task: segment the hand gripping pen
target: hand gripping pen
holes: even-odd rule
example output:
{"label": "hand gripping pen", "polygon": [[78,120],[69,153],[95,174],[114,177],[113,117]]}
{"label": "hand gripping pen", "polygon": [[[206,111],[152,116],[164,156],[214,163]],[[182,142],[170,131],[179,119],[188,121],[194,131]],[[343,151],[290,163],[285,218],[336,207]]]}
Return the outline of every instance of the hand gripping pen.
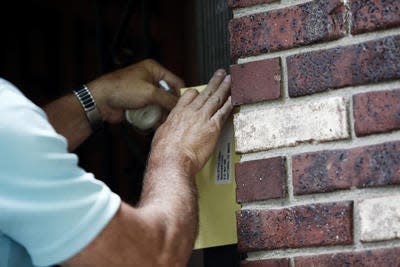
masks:
{"label": "hand gripping pen", "polygon": [[[153,105],[148,105],[142,108],[133,110],[125,110],[125,117],[128,122],[137,129],[142,132],[147,132],[154,129],[158,126],[163,115],[162,107],[158,105],[152,104]],[[164,79],[158,82],[160,88],[167,92],[171,92],[171,88]]]}

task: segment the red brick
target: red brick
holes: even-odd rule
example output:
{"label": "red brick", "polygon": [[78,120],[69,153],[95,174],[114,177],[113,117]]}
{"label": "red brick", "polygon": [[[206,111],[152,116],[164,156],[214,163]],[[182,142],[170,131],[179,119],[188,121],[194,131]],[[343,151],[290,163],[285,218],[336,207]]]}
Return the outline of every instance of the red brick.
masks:
{"label": "red brick", "polygon": [[294,248],[315,246],[338,245],[352,244],[353,240],[352,233],[352,202],[340,202],[338,203],[330,203],[300,206],[288,208],[272,210],[242,210],[237,212],[238,236],[238,247],[239,251],[244,252],[260,250],[270,250],[282,248]]}
{"label": "red brick", "polygon": [[382,267],[386,266],[389,267],[400,266],[400,248],[389,248],[385,249],[369,250],[358,252],[348,252],[332,254],[328,254],[315,256],[311,256],[299,257],[295,258],[295,266],[298,267],[321,266],[328,267],[346,266],[359,267]]}
{"label": "red brick", "polygon": [[339,0],[317,0],[308,3],[286,8],[256,14],[237,18],[230,21],[229,28],[231,35],[230,41],[231,47],[231,57],[236,58],[248,56],[296,47],[339,38],[345,35],[344,25],[345,9],[343,3]]}
{"label": "red brick", "polygon": [[350,46],[312,52],[292,56],[287,59],[288,72],[289,93],[291,97],[306,95],[324,91],[330,88],[338,88],[348,86],[372,83],[396,79],[400,78],[400,36],[391,36],[386,38]]}
{"label": "red brick", "polygon": [[293,156],[292,161],[293,170],[292,174],[294,191],[295,195],[299,195],[329,192],[341,189],[349,189],[353,187],[361,188],[382,186],[400,184],[400,142],[388,142],[381,144],[355,148],[347,150],[338,150],[322,151],[302,154]]}
{"label": "red brick", "polygon": [[350,0],[350,4],[352,15],[352,25],[351,32],[355,34],[373,31],[381,29],[385,29],[393,27],[400,26],[400,0]]}
{"label": "red brick", "polygon": [[274,59],[270,59],[231,66],[232,84],[231,90],[232,96],[232,101],[233,105],[249,104],[266,100],[271,100],[280,98],[281,94],[281,74],[280,61],[279,57]]}
{"label": "red brick", "polygon": [[237,187],[236,191],[237,195],[237,202],[240,203],[286,197],[285,196],[286,172],[284,158],[280,157],[244,162],[236,164],[236,175]]}
{"label": "red brick", "polygon": [[357,136],[363,136],[375,133],[380,133],[400,129],[400,90],[393,90],[391,91],[372,92],[359,94],[353,96],[353,108],[355,124],[355,131]]}
{"label": "red brick", "polygon": [[289,267],[289,260],[287,259],[268,259],[270,260],[266,260],[248,261],[242,261],[240,265],[242,267]]}
{"label": "red brick", "polygon": [[241,8],[255,5],[259,4],[270,3],[278,0],[227,0],[229,8]]}

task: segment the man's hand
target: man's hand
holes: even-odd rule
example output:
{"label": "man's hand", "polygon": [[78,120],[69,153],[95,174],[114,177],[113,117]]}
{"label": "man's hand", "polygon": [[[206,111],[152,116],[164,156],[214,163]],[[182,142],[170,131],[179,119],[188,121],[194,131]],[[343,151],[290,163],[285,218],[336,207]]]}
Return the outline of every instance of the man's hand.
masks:
{"label": "man's hand", "polygon": [[216,144],[221,128],[232,109],[230,97],[228,99],[230,84],[230,76],[225,76],[225,71],[219,70],[212,78],[205,91],[199,94],[196,90],[189,90],[182,96],[177,105],[170,114],[167,120],[157,131],[153,141],[151,154],[146,172],[140,204],[134,208],[124,203],[115,216],[98,237],[82,251],[62,264],[62,266],[84,267],[121,266],[166,266],[183,267],[187,265],[194,244],[197,231],[198,219],[196,188],[193,176],[207,161]]}
{"label": "man's hand", "polygon": [[[122,122],[125,109],[137,109],[149,104],[158,104],[170,111],[175,105],[177,101],[177,97],[158,88],[158,81],[165,80],[174,89],[178,90],[184,86],[183,81],[179,78],[153,60],[146,60],[139,63],[105,75],[87,84],[90,91],[97,105],[103,120],[112,123]],[[92,132],[82,106],[76,97],[71,93],[48,104],[44,109],[48,116],[50,122],[57,132],[67,138],[69,150],[72,151],[82,143]]]}
{"label": "man's hand", "polygon": [[170,111],[175,105],[177,101],[177,97],[158,88],[158,81],[165,80],[171,87],[175,89],[178,95],[179,89],[184,86],[183,81],[178,77],[153,60],[146,60],[141,62],[105,75],[87,84],[97,104],[102,116],[103,120],[112,123],[120,123],[123,119],[123,111],[127,109],[137,109],[150,104],[157,104]]}
{"label": "man's hand", "polygon": [[232,110],[231,100],[229,96],[231,81],[230,75],[226,76],[225,70],[218,70],[212,78],[204,91],[199,94],[196,90],[190,89],[182,96],[177,105],[170,114],[167,120],[157,131],[153,140],[152,150],[150,159],[149,166],[163,164],[170,166],[178,165],[186,168],[185,170],[189,175],[193,175],[201,169],[207,161],[215,146],[222,127]]}

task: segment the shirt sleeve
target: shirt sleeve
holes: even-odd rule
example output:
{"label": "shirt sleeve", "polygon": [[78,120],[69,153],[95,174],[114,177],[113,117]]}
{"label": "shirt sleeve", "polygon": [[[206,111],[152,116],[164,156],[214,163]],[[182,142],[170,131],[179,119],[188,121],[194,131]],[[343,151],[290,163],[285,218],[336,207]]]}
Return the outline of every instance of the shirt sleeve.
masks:
{"label": "shirt sleeve", "polygon": [[120,198],[115,194],[102,182],[94,178],[92,174],[86,172],[78,166],[78,159],[76,155],[68,152],[66,139],[56,133],[48,121],[45,113],[16,90],[1,90],[4,83],[0,84],[0,231],[25,247],[30,255],[34,264],[38,266],[46,266],[56,264],[66,260],[80,251],[94,239],[114,216],[120,205]]}

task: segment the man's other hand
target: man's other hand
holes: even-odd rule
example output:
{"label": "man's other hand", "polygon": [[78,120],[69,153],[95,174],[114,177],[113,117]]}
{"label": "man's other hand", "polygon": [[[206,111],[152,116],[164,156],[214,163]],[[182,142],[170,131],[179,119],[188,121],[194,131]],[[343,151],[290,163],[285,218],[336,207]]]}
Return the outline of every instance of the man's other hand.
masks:
{"label": "man's other hand", "polygon": [[170,114],[165,123],[161,125],[157,131],[153,140],[151,155],[149,161],[149,167],[159,167],[164,164],[168,166],[178,166],[185,168],[184,171],[190,175],[193,175],[203,167],[209,158],[216,145],[222,126],[231,113],[232,109],[230,94],[231,78],[224,70],[218,70],[211,79],[205,90],[200,93],[193,89],[186,91]]}
{"label": "man's other hand", "polygon": [[187,265],[195,241],[198,223],[198,214],[195,181],[191,179],[198,170],[205,164],[214,148],[221,129],[232,108],[229,93],[231,79],[220,69],[213,77],[205,90],[200,94],[194,90],[188,90],[181,98],[163,125],[159,127],[153,140],[152,149],[143,184],[143,190],[139,205],[132,207],[123,203],[114,217],[98,237],[80,252],[62,264],[62,266],[84,267],[123,266],[166,266],[183,267]]}
{"label": "man's other hand", "polygon": [[103,120],[112,123],[120,123],[123,119],[123,112],[127,109],[137,109],[150,104],[157,104],[170,111],[177,103],[178,97],[166,92],[158,87],[159,80],[164,80],[179,94],[179,89],[185,86],[183,81],[178,77],[153,60],[148,59],[138,63],[105,75],[87,84],[100,110]]}

